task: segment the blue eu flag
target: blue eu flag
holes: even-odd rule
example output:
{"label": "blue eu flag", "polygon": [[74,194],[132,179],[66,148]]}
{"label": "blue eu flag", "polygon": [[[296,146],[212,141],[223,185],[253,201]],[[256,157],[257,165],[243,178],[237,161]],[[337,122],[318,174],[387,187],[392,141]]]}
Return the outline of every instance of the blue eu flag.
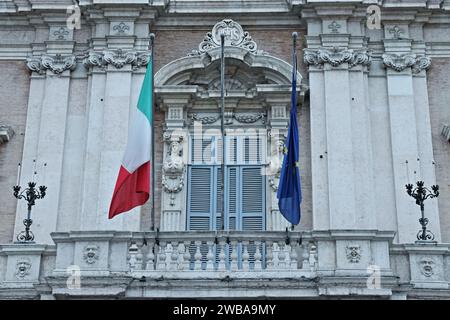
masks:
{"label": "blue eu flag", "polygon": [[283,215],[291,224],[296,225],[300,223],[300,204],[302,200],[300,175],[299,160],[299,150],[298,146],[299,142],[298,136],[297,115],[296,105],[297,105],[296,91],[297,73],[297,67],[296,58],[295,58],[292,77],[292,91],[290,117],[287,140],[284,150],[284,157],[280,177],[278,190],[277,194],[279,210]]}

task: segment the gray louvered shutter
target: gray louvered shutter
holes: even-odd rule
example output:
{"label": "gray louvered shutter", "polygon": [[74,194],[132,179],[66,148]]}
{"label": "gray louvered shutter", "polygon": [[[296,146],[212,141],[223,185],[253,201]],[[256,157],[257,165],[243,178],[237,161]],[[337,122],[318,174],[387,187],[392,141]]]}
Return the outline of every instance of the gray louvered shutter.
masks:
{"label": "gray louvered shutter", "polygon": [[208,167],[204,166],[198,167],[193,166],[189,168],[188,208],[188,230],[211,230],[212,226],[212,217],[213,191],[213,167]]}
{"label": "gray louvered shutter", "polygon": [[264,177],[261,172],[261,167],[255,167],[241,167],[240,184],[240,190],[241,206],[240,214],[241,230],[248,231],[254,230],[255,231],[260,231],[265,229],[265,194]]}

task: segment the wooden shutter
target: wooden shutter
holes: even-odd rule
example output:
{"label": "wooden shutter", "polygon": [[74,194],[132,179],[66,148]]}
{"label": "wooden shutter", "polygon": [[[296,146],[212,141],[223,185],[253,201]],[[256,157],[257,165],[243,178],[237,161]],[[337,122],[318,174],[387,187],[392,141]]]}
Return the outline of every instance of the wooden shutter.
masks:
{"label": "wooden shutter", "polygon": [[256,230],[264,230],[265,226],[265,194],[264,177],[259,166],[252,167],[241,167],[240,174],[240,195],[241,201],[240,216],[240,229],[245,231]]}
{"label": "wooden shutter", "polygon": [[189,173],[188,177],[189,181],[188,196],[188,230],[211,230],[212,226],[213,200],[213,167],[205,166],[194,166],[189,168]]}

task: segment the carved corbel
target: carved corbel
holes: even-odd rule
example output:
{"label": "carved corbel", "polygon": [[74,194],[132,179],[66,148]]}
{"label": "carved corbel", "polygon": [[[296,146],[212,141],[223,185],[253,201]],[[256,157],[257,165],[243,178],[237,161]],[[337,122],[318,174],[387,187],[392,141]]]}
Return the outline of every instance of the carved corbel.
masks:
{"label": "carved corbel", "polygon": [[165,192],[170,194],[170,205],[173,206],[175,205],[175,194],[179,192],[183,189],[184,184],[185,170],[185,165],[183,157],[183,152],[182,143],[184,139],[184,135],[177,135],[173,133],[167,133],[167,131],[164,135],[164,139],[168,145],[168,152],[165,159],[163,164],[162,175],[162,185]]}

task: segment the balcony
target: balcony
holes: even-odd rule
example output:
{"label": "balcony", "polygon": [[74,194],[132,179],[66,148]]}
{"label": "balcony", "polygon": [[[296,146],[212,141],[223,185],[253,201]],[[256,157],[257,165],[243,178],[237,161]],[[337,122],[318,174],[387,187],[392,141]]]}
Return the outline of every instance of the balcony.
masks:
{"label": "balcony", "polygon": [[80,298],[229,298],[297,298],[357,296],[389,298],[414,294],[419,296],[423,290],[436,288],[447,294],[449,250],[447,245],[423,244],[396,245],[392,243],[394,233],[386,231],[366,230],[324,230],[303,232],[196,232],[192,231],[172,232],[78,231],[52,233],[55,245],[21,244],[0,245],[0,298],[7,298]]}

